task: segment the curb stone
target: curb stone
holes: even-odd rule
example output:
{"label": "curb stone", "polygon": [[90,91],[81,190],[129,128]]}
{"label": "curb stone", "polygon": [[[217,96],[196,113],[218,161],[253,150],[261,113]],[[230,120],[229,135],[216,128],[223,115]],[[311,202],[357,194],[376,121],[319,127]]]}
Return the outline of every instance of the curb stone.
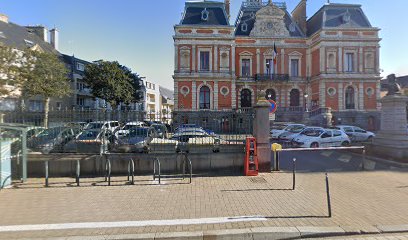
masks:
{"label": "curb stone", "polygon": [[253,240],[269,240],[288,239],[293,239],[298,238],[300,237],[300,233],[296,227],[261,227],[257,228],[251,228]]}
{"label": "curb stone", "polygon": [[33,240],[37,239],[58,240],[81,240],[83,239],[92,240],[173,240],[179,239],[186,240],[194,239],[201,240],[266,240],[289,239],[295,239],[337,236],[337,237],[346,236],[354,236],[368,234],[373,234],[381,236],[381,234],[408,233],[408,224],[404,225],[392,225],[370,226],[359,226],[355,227],[351,226],[319,227],[310,226],[290,227],[262,227],[243,229],[232,229],[190,232],[147,233],[143,234],[104,235],[96,236],[82,236],[62,237],[28,238],[18,238],[18,240]]}
{"label": "curb stone", "polygon": [[228,229],[224,230],[217,230],[207,231],[203,233],[203,240],[252,240],[252,233],[251,229]]}
{"label": "curb stone", "polygon": [[345,235],[345,233],[346,233],[344,229],[340,227],[309,227],[305,226],[307,227],[297,227],[297,228],[300,233],[301,237],[321,237],[328,236]]}
{"label": "curb stone", "polygon": [[378,229],[383,233],[393,233],[408,232],[408,224],[406,225],[385,225],[377,226]]}

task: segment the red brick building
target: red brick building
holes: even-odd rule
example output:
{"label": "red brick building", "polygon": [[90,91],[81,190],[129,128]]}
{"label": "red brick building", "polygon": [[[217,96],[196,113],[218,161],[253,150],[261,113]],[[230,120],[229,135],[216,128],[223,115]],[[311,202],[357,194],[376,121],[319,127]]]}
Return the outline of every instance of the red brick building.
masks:
{"label": "red brick building", "polygon": [[200,2],[186,2],[181,22],[174,27],[175,65],[174,81],[175,91],[175,111],[187,113],[206,111],[218,112],[251,108],[255,103],[260,90],[266,91],[267,98],[276,100],[278,107],[277,120],[300,121],[309,116],[305,111],[311,112],[310,116],[316,116],[322,109],[331,108],[335,121],[357,124],[366,127],[375,128],[378,115],[380,92],[379,59],[379,29],[371,26],[360,5],[327,3],[311,17],[307,19],[306,10],[307,0],[301,0],[290,14],[286,8],[286,4],[273,1],[249,0],[244,1],[234,25],[229,25],[229,0],[223,2],[206,1]]}

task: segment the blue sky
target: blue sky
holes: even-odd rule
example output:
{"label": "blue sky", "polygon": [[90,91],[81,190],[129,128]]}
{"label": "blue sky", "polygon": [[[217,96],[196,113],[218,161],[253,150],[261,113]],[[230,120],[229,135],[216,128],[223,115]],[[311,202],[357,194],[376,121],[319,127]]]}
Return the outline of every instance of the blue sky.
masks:
{"label": "blue sky", "polygon": [[[60,51],[66,54],[74,54],[78,57],[90,61],[102,59],[107,60],[116,60],[129,67],[134,71],[145,77],[150,81],[158,83],[169,88],[173,88],[172,72],[174,63],[173,26],[179,22],[184,8],[184,0],[27,0],[0,0],[0,12],[8,15],[12,22],[22,25],[34,25],[41,24],[51,28],[55,26],[60,29]],[[361,4],[372,25],[381,28],[380,36],[384,39],[381,43],[381,67],[384,71],[383,76],[393,72],[399,75],[408,75],[408,62],[406,57],[408,53],[408,28],[405,16],[408,5],[408,0],[395,0],[387,2],[376,0],[334,0],[330,2],[351,3]],[[308,17],[312,16],[327,0],[308,0]],[[231,22],[235,21],[240,6],[243,0],[231,0]],[[286,0],[289,11],[293,10],[299,0]]]}

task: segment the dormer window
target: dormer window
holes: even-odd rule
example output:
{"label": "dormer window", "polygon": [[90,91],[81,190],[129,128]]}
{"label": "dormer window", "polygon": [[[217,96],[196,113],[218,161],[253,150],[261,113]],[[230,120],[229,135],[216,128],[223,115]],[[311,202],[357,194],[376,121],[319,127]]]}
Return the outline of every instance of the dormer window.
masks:
{"label": "dormer window", "polygon": [[34,42],[33,42],[29,40],[24,39],[25,43],[28,47],[33,47],[34,46]]}
{"label": "dormer window", "polygon": [[209,13],[206,8],[201,12],[201,18],[203,21],[207,21],[209,16]]}
{"label": "dormer window", "polygon": [[348,10],[347,11],[342,17],[343,23],[349,23],[351,18],[351,16]]}
{"label": "dormer window", "polygon": [[244,22],[241,26],[241,31],[243,32],[247,32],[248,28],[248,27],[247,23]]}

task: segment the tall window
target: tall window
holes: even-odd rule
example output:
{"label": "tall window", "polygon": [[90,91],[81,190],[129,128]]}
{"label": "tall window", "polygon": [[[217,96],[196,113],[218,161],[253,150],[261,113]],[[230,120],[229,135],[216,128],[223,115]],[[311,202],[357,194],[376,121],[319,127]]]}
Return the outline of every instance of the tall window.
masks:
{"label": "tall window", "polygon": [[266,59],[266,74],[270,75],[273,74],[274,74],[274,64],[272,59]]}
{"label": "tall window", "polygon": [[292,89],[290,93],[290,106],[293,107],[299,107],[300,105],[300,93],[298,89]]}
{"label": "tall window", "polygon": [[291,59],[291,76],[294,77],[298,77],[299,75],[299,59]]}
{"label": "tall window", "polygon": [[271,100],[276,101],[276,93],[274,89],[267,89],[266,92],[266,98],[267,100]]}
{"label": "tall window", "polygon": [[355,109],[355,95],[354,88],[350,86],[348,87],[347,87],[345,95],[345,101],[346,109]]}
{"label": "tall window", "polygon": [[242,76],[250,76],[250,59],[242,59],[241,65],[242,69]]}
{"label": "tall window", "polygon": [[209,87],[205,86],[204,86],[200,88],[199,104],[199,108],[202,109],[210,109],[210,91]]}
{"label": "tall window", "polygon": [[203,71],[209,71],[210,69],[209,62],[210,64],[210,53],[207,51],[204,51],[200,52],[200,70]]}
{"label": "tall window", "polygon": [[345,60],[345,71],[348,72],[354,72],[354,53],[346,53]]}
{"label": "tall window", "polygon": [[241,92],[241,108],[247,108],[252,107],[252,98],[251,91],[248,89],[243,89]]}

